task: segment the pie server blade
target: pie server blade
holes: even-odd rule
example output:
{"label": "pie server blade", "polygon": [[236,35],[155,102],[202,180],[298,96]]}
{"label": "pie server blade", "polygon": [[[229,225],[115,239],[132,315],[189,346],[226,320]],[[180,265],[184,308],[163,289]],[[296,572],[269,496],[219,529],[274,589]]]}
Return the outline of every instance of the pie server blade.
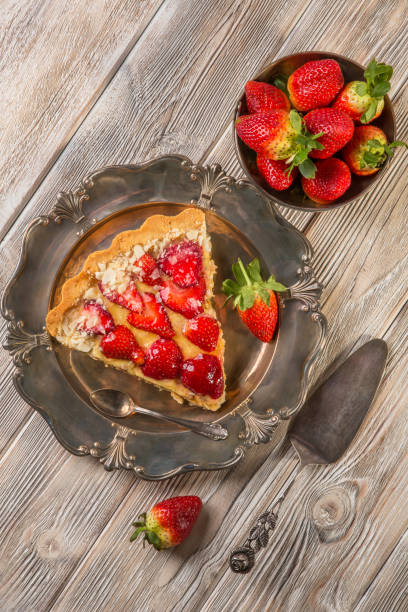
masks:
{"label": "pie server blade", "polygon": [[331,374],[324,381],[311,395],[293,421],[288,431],[288,437],[299,457],[299,465],[286,489],[271,507],[259,517],[244,545],[231,553],[229,561],[231,569],[238,573],[246,573],[254,566],[255,553],[268,544],[269,534],[276,525],[280,506],[303,466],[310,464],[329,464],[338,460],[348,448],[356,434],[370,407],[383,374],[388,352],[386,343],[379,339],[374,339],[363,345],[349,357]]}

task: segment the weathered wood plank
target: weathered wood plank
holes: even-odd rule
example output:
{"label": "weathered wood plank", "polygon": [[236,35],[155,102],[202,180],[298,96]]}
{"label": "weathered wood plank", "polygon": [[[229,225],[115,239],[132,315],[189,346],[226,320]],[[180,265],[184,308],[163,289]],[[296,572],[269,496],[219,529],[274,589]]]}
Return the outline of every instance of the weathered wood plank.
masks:
{"label": "weathered wood plank", "polygon": [[0,237],[4,234],[12,221],[27,202],[125,57],[145,28],[163,0],[145,0],[138,2],[127,0],[76,2],[62,0],[58,2],[29,0],[24,3],[7,0],[2,3],[1,19],[0,60],[1,89],[0,110],[2,125],[0,132],[0,145],[2,152],[0,168],[0,182],[2,189],[0,200]]}
{"label": "weathered wood plank", "polygon": [[408,568],[408,529],[393,550],[386,562],[367,590],[362,597],[356,608],[356,612],[370,612],[373,610],[384,610],[396,612],[403,612],[408,609],[408,592],[406,586],[406,579]]}

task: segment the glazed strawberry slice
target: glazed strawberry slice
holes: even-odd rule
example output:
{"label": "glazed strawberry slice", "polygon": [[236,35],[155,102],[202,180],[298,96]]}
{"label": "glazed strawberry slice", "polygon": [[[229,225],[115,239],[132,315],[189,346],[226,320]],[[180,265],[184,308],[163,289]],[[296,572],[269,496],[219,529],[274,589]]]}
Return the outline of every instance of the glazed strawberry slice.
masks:
{"label": "glazed strawberry slice", "polygon": [[151,344],[147,350],[145,356],[146,360],[142,370],[145,376],[159,380],[164,379],[173,379],[178,377],[180,373],[180,369],[183,359],[182,354],[177,344],[172,340],[160,338]]}
{"label": "glazed strawberry slice", "polygon": [[138,365],[142,365],[145,360],[144,352],[137,342],[131,331],[125,326],[119,325],[102,338],[100,345],[100,349],[106,357],[114,359],[122,359],[131,361]]}
{"label": "glazed strawberry slice", "polygon": [[143,293],[142,296],[144,306],[142,313],[131,312],[128,316],[127,321],[134,327],[155,333],[165,338],[172,338],[174,335],[174,331],[164,308],[157,300],[153,293]]}
{"label": "glazed strawberry slice", "polygon": [[164,273],[171,277],[174,283],[180,287],[185,288],[195,286],[199,283],[202,270],[202,248],[197,242],[191,241],[184,241],[176,243],[170,244],[163,252],[158,261],[159,266]]}
{"label": "glazed strawberry slice", "polygon": [[197,285],[189,288],[179,288],[172,280],[168,279],[164,280],[162,289],[160,291],[160,297],[165,305],[172,310],[181,314],[186,318],[190,319],[203,312],[203,301],[206,290],[204,279],[201,277]]}
{"label": "glazed strawberry slice", "polygon": [[136,269],[136,278],[140,281],[149,285],[154,286],[161,284],[160,271],[157,264],[156,260],[148,253],[144,253],[141,257],[134,262]]}
{"label": "glazed strawberry slice", "polygon": [[186,322],[183,329],[184,335],[194,344],[203,350],[211,352],[216,348],[220,330],[217,320],[206,314],[201,314]]}
{"label": "glazed strawberry slice", "polygon": [[137,289],[136,285],[133,280],[131,280],[125,291],[120,293],[118,291],[109,289],[101,283],[99,283],[99,288],[101,292],[108,300],[125,308],[133,312],[141,312],[143,309],[143,301],[141,296]]}
{"label": "glazed strawberry slice", "polygon": [[181,382],[190,390],[201,395],[207,395],[214,399],[218,399],[222,395],[224,388],[224,381],[222,369],[220,362],[216,356],[205,354],[200,354],[193,358],[185,360],[182,365],[181,372]]}
{"label": "glazed strawberry slice", "polygon": [[98,303],[94,301],[86,301],[82,309],[77,327],[78,330],[84,332],[89,335],[104,335],[112,330],[115,326],[114,321],[110,313]]}

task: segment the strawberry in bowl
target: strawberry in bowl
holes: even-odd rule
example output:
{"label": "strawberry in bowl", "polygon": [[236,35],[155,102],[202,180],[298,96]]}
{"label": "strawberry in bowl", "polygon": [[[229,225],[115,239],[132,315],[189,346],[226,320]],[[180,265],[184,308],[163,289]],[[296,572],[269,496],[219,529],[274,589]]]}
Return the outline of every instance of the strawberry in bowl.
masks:
{"label": "strawberry in bowl", "polygon": [[[294,208],[313,211],[334,210],[361,196],[385,171],[386,162],[400,142],[395,140],[395,123],[391,103],[387,97],[393,68],[373,59],[365,68],[353,61],[333,53],[307,52],[285,57],[273,63],[248,82],[236,106],[234,126],[235,149],[241,165],[249,180],[254,183],[268,196],[272,196],[277,203]],[[384,134],[373,158],[373,142],[365,156],[370,158],[370,166],[357,172],[352,159],[355,155],[346,155],[358,127],[368,123]],[[323,171],[334,168],[338,177],[335,188],[332,179],[325,195],[321,191]],[[327,164],[319,165],[318,161],[328,159],[339,160]],[[276,89],[281,90],[282,96],[277,95]],[[318,168],[321,168],[314,184]],[[387,149],[380,148],[386,143]]]}

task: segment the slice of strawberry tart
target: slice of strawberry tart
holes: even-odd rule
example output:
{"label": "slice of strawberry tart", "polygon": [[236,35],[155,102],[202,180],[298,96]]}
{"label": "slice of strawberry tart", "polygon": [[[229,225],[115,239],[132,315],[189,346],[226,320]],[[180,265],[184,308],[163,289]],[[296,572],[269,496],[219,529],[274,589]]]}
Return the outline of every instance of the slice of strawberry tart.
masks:
{"label": "slice of strawberry tart", "polygon": [[155,215],[147,219],[140,229],[123,232],[116,236],[109,249],[90,254],[80,273],[63,284],[60,304],[48,312],[46,323],[49,333],[61,343],[73,349],[88,352],[91,357],[165,389],[178,401],[186,400],[190,403],[213,411],[219,409],[225,399],[224,346],[222,331],[212,304],[215,265],[211,257],[211,241],[207,232],[204,213],[197,209],[189,208],[175,216]]}

